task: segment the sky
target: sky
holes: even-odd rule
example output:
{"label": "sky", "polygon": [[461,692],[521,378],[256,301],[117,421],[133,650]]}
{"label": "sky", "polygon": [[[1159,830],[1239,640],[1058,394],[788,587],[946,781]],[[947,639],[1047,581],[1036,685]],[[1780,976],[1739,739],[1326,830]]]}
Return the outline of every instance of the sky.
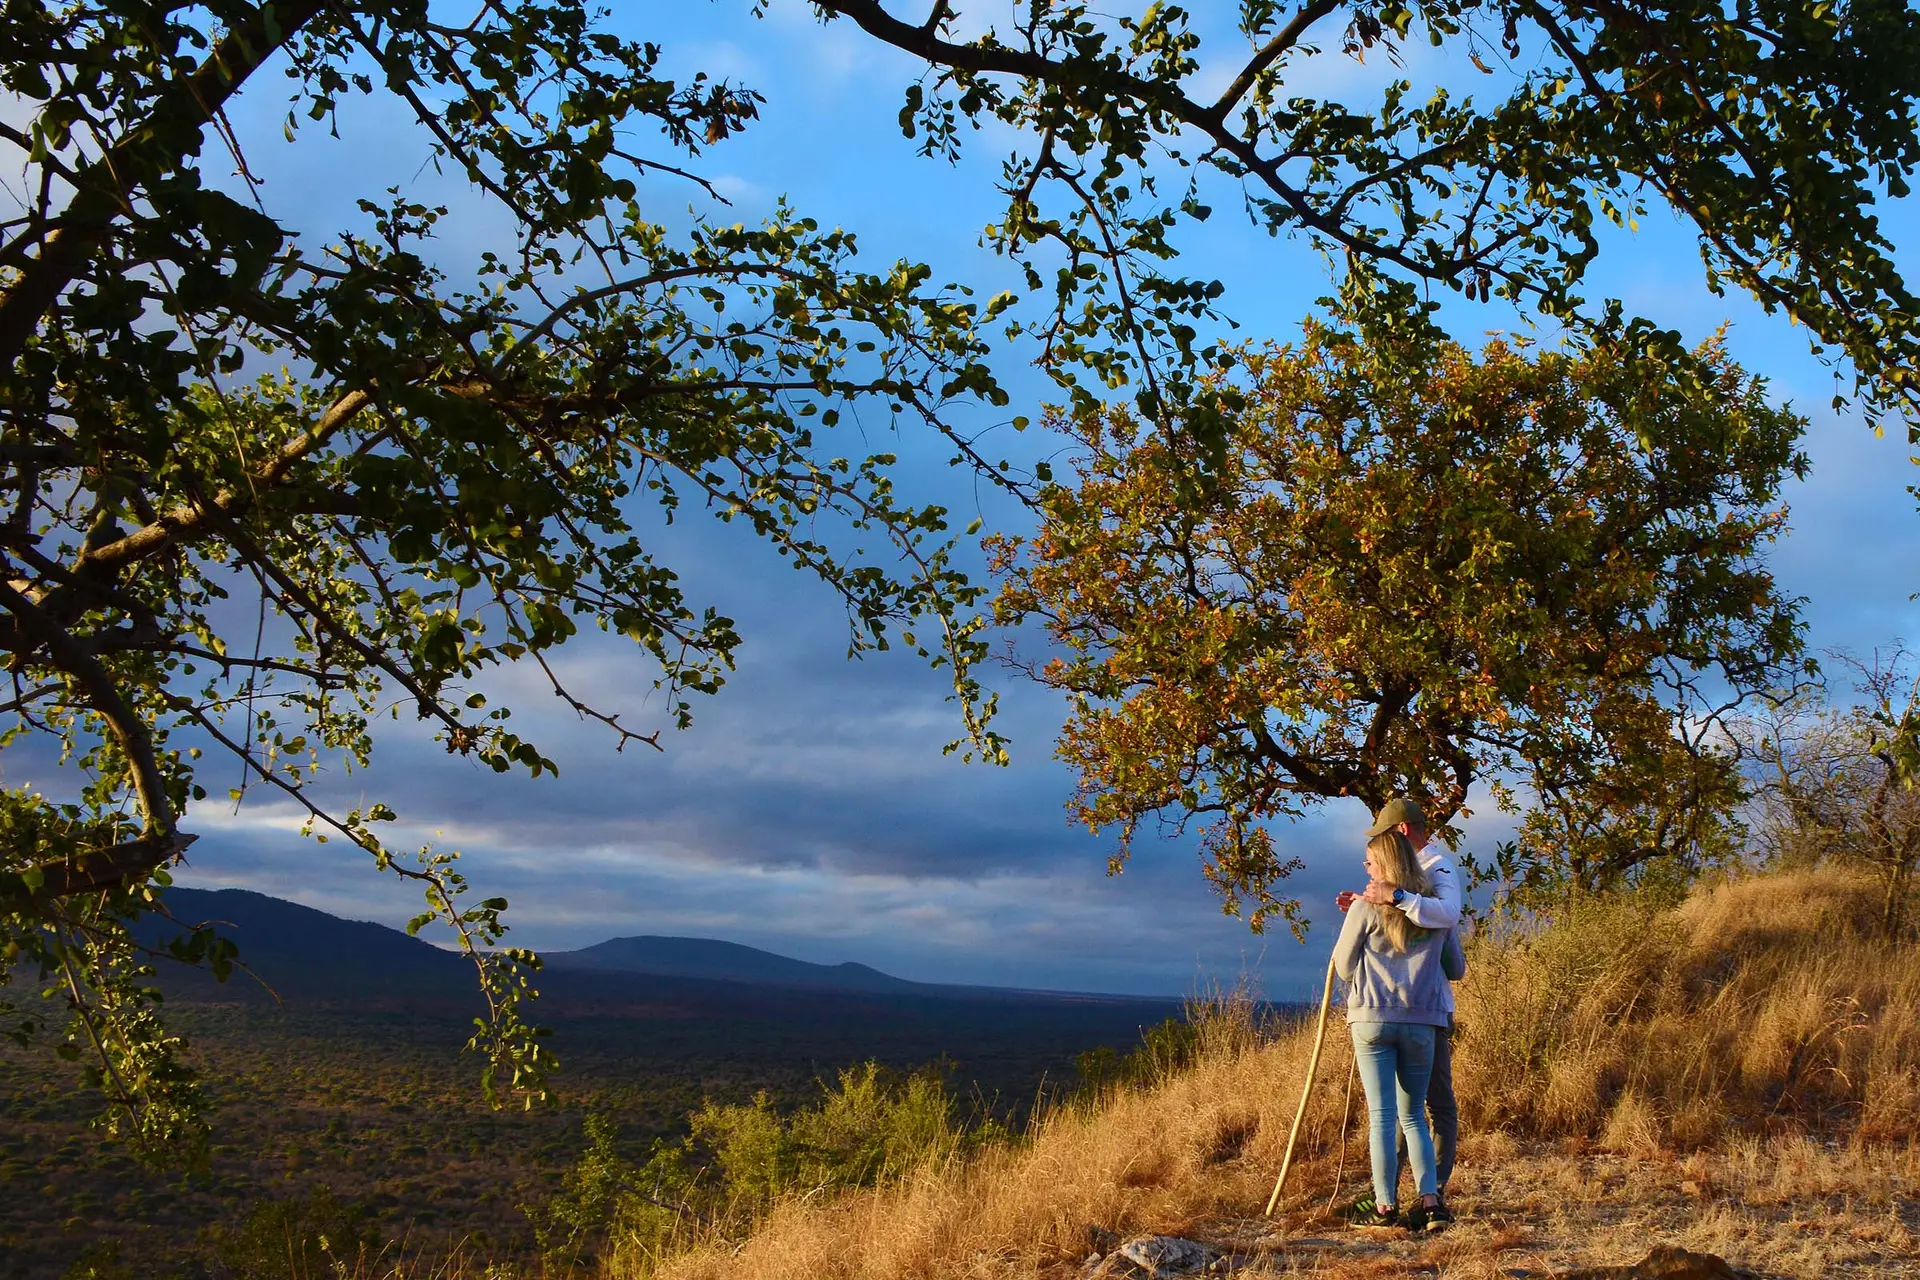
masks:
{"label": "sky", "polygon": [[[508,674],[498,689],[518,696],[520,726],[561,765],[558,779],[495,774],[447,754],[405,723],[382,738],[371,770],[329,782],[335,796],[381,798],[402,814],[395,837],[459,850],[474,885],[510,899],[511,942],[552,951],[643,932],[721,938],[823,963],[857,960],[914,980],[1170,995],[1252,974],[1272,999],[1300,998],[1316,986],[1331,941],[1332,893],[1357,884],[1365,813],[1357,801],[1332,803],[1275,836],[1307,865],[1290,883],[1313,922],[1304,945],[1281,929],[1260,937],[1220,911],[1189,842],[1143,835],[1124,875],[1105,873],[1110,840],[1069,824],[1070,772],[1051,756],[1063,709],[1054,694],[990,669],[1013,750],[1008,768],[968,764],[940,749],[960,732],[942,675],[899,653],[846,661],[846,622],[830,600],[738,529],[684,522],[664,537],[694,594],[737,619],[745,640],[730,684],[660,751],[614,751],[606,731],[568,715],[524,673]],[[918,158],[895,124],[902,90],[917,68],[843,22],[822,28],[798,0],[776,0],[759,20],[747,0],[680,0],[630,8],[619,21],[660,44],[677,75],[703,69],[763,93],[762,120],[703,156],[698,168],[733,202],[728,218],[758,219],[784,194],[801,213],[857,232],[869,267],[907,255],[986,294],[1018,283],[980,244],[980,228],[1000,213],[992,185],[1008,142],[990,130],[969,136],[957,166]],[[1609,238],[1590,288],[1697,340],[1728,323],[1731,352],[1810,419],[1811,477],[1791,487],[1792,531],[1771,557],[1778,579],[1807,602],[1810,646],[1868,648],[1916,631],[1909,593],[1920,537],[1905,446],[1827,408],[1833,380],[1786,321],[1704,289],[1695,241],[1664,213]],[[426,168],[427,141],[385,106],[347,104],[336,141],[310,128],[295,148],[279,142],[284,103],[268,80],[232,116],[271,209],[297,209],[302,230],[317,237],[354,221],[353,199],[392,183],[455,208],[440,247],[453,264],[505,243],[504,223],[456,181]],[[201,836],[178,880],[198,887],[248,887],[346,916],[398,925],[417,910],[418,895],[339,844],[315,847],[286,808],[256,794],[239,806],[200,805],[185,826]],[[1201,234],[1186,237],[1184,270],[1229,280],[1224,306],[1245,338],[1289,337],[1329,284],[1321,261],[1305,244],[1268,238],[1226,202]],[[942,451],[903,435],[901,481],[908,492],[1017,533],[1024,516],[945,464]],[[589,636],[566,651],[567,676],[606,700],[645,715],[652,671],[625,647]],[[1001,369],[1015,402],[974,425],[1037,414],[1047,386],[1010,350]],[[1514,315],[1457,303],[1445,315],[1463,337],[1525,323]],[[663,222],[683,223],[698,193],[664,185],[646,193]],[[1465,848],[1489,850],[1508,825],[1488,811],[1467,823]],[[1326,59],[1310,74],[1363,91],[1376,72]],[[991,438],[1029,457],[1054,445],[1003,431]],[[1904,248],[1913,210],[1887,211]]]}

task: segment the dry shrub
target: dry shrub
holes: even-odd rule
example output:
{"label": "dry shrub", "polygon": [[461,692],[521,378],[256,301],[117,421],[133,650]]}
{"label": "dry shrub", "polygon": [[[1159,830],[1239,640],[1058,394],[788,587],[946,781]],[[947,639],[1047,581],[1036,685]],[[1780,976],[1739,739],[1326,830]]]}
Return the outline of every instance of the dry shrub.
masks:
{"label": "dry shrub", "polygon": [[1550,920],[1491,933],[1473,946],[1467,980],[1461,986],[1455,1081],[1469,1128],[1504,1127],[1527,1137],[1587,1136],[1636,1154],[1663,1145],[1695,1147],[1737,1132],[1848,1132],[1870,1141],[1906,1138],[1920,1119],[1920,947],[1879,933],[1876,889],[1867,881],[1833,869],[1739,879],[1700,890],[1677,908],[1659,912],[1630,902],[1583,903]]}
{"label": "dry shrub", "polygon": [[1601,1136],[1603,1144],[1616,1151],[1639,1156],[1654,1156],[1662,1150],[1662,1131],[1659,1114],[1651,1102],[1635,1090],[1629,1088],[1616,1102],[1608,1114]]}

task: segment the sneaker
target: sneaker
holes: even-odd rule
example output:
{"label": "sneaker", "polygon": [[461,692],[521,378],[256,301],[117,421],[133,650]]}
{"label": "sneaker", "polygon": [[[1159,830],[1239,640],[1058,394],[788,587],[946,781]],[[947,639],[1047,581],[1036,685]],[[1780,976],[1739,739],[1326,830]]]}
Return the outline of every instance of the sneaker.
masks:
{"label": "sneaker", "polygon": [[1342,1212],[1342,1216],[1349,1225],[1356,1227],[1393,1227],[1401,1225],[1399,1212],[1394,1206],[1380,1207],[1371,1195],[1363,1195]]}
{"label": "sneaker", "polygon": [[1416,1233],[1438,1233],[1454,1222],[1454,1216],[1442,1201],[1432,1206],[1418,1206],[1409,1210],[1407,1224],[1410,1230]]}

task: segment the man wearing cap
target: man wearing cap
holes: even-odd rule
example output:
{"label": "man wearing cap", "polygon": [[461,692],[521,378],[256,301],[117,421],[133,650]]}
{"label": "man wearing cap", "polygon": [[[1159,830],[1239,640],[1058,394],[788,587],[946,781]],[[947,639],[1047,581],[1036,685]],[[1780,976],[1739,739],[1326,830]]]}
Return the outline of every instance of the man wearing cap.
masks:
{"label": "man wearing cap", "polygon": [[[1373,881],[1359,894],[1344,890],[1335,898],[1338,909],[1345,913],[1357,897],[1380,908],[1397,907],[1416,927],[1437,931],[1452,930],[1460,923],[1462,894],[1459,874],[1445,855],[1443,846],[1430,844],[1424,811],[1415,800],[1396,796],[1381,808],[1367,834],[1370,838],[1395,829],[1406,837],[1433,886],[1433,896],[1423,896]],[[1453,1087],[1451,1053],[1451,1025],[1435,1035],[1433,1066],[1427,1100],[1435,1146],[1438,1185],[1442,1198],[1455,1160],[1458,1137],[1458,1112]],[[1444,984],[1444,1005],[1451,1024],[1453,1002],[1451,984]]]}

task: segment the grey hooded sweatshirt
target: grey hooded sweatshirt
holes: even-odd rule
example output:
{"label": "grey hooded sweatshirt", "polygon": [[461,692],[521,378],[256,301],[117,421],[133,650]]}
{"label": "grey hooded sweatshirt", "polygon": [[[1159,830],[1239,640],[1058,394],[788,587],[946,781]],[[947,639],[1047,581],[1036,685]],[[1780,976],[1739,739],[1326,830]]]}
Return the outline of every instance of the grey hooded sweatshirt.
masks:
{"label": "grey hooded sweatshirt", "polygon": [[1410,1023],[1444,1027],[1450,1024],[1452,1005],[1449,980],[1464,975],[1464,958],[1454,930],[1417,930],[1405,953],[1394,952],[1381,926],[1381,908],[1356,900],[1348,911],[1334,953],[1335,970],[1348,985],[1346,1004],[1349,1023]]}

